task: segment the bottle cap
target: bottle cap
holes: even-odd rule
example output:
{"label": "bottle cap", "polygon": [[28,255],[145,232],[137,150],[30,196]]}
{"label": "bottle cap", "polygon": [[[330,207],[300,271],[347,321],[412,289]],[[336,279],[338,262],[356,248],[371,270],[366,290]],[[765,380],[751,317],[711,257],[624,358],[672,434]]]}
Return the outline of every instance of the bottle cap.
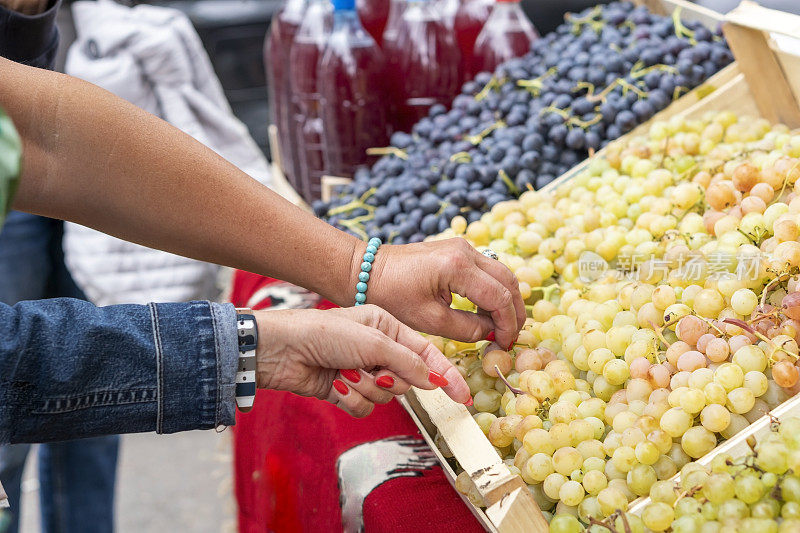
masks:
{"label": "bottle cap", "polygon": [[355,10],[355,0],[332,0],[334,10],[338,11],[351,10]]}

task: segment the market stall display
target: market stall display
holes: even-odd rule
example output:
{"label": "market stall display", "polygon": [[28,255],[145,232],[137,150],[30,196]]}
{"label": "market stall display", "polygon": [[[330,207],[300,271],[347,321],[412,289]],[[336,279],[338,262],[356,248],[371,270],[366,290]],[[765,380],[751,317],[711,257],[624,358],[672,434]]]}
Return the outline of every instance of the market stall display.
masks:
{"label": "market stall display", "polygon": [[[453,482],[466,495],[488,529],[504,531],[536,530],[542,518],[535,507],[554,511],[553,531],[579,531],[578,524],[613,517],[617,531],[625,530],[623,517],[615,515],[638,496],[648,496],[693,460],[704,457],[726,438],[742,446],[736,435],[798,390],[797,276],[800,271],[796,187],[800,172],[800,138],[786,126],[770,124],[778,111],[793,128],[800,125],[794,117],[763,98],[746,54],[774,59],[759,74],[770,78],[777,94],[787,88],[796,106],[797,58],[769,47],[762,29],[793,34],[798,19],[745,4],[730,16],[726,33],[743,71],[698,104],[651,122],[538,192],[524,192],[518,201],[501,202],[475,222],[460,221],[441,236],[461,234],[480,249],[490,247],[517,274],[532,317],[511,354],[486,342],[471,346],[434,338],[463,368],[475,398],[474,414],[434,393],[415,391],[408,395],[408,406],[445,456],[454,456],[461,472]],[[762,48],[738,46],[741,34]],[[642,530],[635,515],[627,526]],[[455,304],[469,310],[470,303],[455,298]],[[520,476],[530,487],[519,486]]]}
{"label": "market stall display", "polygon": [[731,61],[731,55],[719,34],[698,22],[681,20],[682,12],[689,13],[690,6],[674,12],[672,16],[655,15],[642,6],[619,2],[571,15],[559,29],[535,42],[529,55],[503,63],[493,74],[484,71],[465,84],[449,111],[442,104],[432,107],[429,115],[414,125],[410,133],[396,132],[386,153],[372,168],[356,171],[353,183],[341,189],[327,202],[314,202],[314,212],[336,226],[359,236],[378,236],[390,243],[416,242],[446,229],[457,214],[472,222],[497,203],[514,198],[527,189],[540,189],[610,141],[635,128],[691,89],[698,86]]}

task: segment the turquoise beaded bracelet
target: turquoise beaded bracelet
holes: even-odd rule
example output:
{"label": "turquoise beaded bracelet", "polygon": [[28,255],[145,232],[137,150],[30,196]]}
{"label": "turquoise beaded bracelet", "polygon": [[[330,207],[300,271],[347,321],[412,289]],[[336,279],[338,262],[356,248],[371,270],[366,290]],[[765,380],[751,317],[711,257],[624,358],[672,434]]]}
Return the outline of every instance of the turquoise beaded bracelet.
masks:
{"label": "turquoise beaded bracelet", "polygon": [[373,262],[378,250],[382,243],[381,239],[373,236],[368,242],[361,266],[361,271],[358,275],[358,282],[356,286],[357,292],[355,298],[355,306],[363,305],[366,301],[366,293],[368,286],[367,284],[369,280]]}

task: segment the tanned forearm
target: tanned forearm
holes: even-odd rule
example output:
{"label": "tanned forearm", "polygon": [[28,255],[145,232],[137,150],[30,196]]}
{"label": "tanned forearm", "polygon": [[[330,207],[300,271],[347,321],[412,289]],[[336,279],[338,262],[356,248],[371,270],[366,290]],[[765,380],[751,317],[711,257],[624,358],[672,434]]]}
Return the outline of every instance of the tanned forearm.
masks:
{"label": "tanned forearm", "polygon": [[0,59],[0,104],[12,118],[23,140],[23,170],[13,208],[41,215],[72,221],[124,239],[181,255],[279,278],[308,288],[339,304],[351,304],[363,243],[335,229],[277,195],[186,134],[104,90],[77,79]]}

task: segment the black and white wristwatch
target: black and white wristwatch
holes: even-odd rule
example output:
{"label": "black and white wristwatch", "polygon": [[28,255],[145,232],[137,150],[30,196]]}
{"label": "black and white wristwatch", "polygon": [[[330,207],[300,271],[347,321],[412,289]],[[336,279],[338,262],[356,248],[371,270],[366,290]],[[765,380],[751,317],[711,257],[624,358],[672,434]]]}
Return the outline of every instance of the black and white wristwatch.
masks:
{"label": "black and white wristwatch", "polygon": [[237,407],[243,412],[249,411],[253,407],[256,391],[256,349],[258,341],[257,323],[252,310],[247,308],[237,308],[236,313],[238,345],[239,354],[236,381],[235,395]]}

